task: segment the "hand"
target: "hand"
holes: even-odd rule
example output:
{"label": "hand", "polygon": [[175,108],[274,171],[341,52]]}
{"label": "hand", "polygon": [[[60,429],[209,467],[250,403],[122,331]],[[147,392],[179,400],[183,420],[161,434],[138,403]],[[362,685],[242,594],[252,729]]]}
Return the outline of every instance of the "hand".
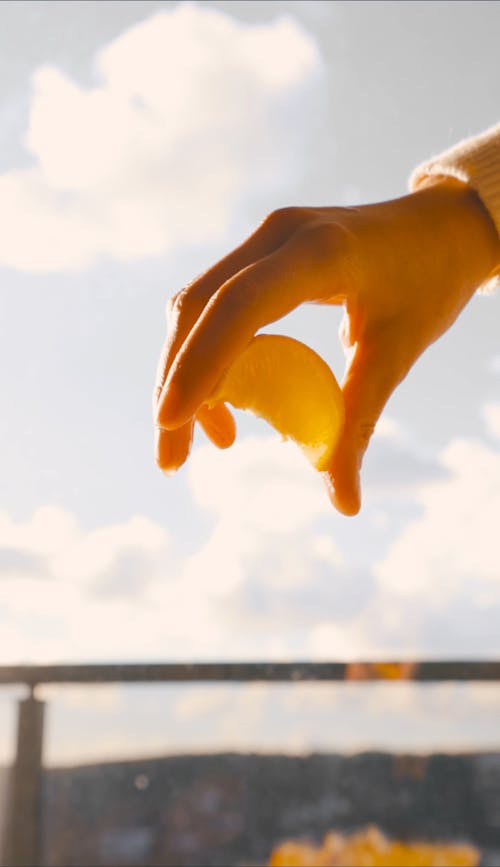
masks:
{"label": "hand", "polygon": [[346,308],[339,335],[346,353],[346,368],[342,385],[346,414],[344,430],[324,479],[333,505],[343,514],[356,514],[360,507],[359,473],[363,456],[385,403],[424,349],[448,329],[477,289],[500,262],[500,241],[493,222],[476,193],[467,185],[454,179],[432,178],[419,190],[396,200],[350,208],[287,208],[273,212],[243,244],[173,297],[168,306],[168,333],[160,361],[154,399],[154,412],[157,434],[156,461],[163,470],[174,470],[183,463],[189,452],[195,417],[218,446],[225,447],[234,442],[235,428],[230,412],[223,404],[210,411],[203,405],[220,377],[260,328],[284,316],[303,302],[342,305]]}

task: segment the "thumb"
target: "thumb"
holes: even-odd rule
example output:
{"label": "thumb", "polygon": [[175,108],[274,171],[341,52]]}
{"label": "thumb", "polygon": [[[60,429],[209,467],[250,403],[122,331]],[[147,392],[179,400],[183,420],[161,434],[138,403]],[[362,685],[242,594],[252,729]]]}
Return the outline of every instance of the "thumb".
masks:
{"label": "thumb", "polygon": [[378,419],[389,397],[406,372],[402,370],[385,344],[373,341],[369,344],[360,342],[356,344],[347,367],[342,387],[345,409],[345,424],[329,468],[323,475],[330,499],[335,508],[343,514],[351,516],[358,513],[361,505],[360,472],[362,461]]}

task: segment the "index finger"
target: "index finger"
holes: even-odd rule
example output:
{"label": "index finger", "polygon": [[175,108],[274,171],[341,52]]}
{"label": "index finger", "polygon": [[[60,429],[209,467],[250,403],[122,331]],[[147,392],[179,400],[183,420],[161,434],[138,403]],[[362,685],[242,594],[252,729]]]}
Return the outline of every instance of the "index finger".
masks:
{"label": "index finger", "polygon": [[[193,435],[193,418],[173,432],[162,428],[157,417],[157,406],[167,376],[181,346],[212,296],[225,281],[246,266],[280,246],[289,236],[309,216],[309,209],[296,207],[277,210],[268,215],[257,228],[244,242],[196,279],[169,302],[168,311],[168,331],[157,367],[153,400],[153,415],[155,423],[155,462],[164,470],[173,471],[184,463],[190,451]],[[235,427],[231,412],[224,406],[216,406],[210,412],[202,413],[197,418],[207,434],[218,447],[227,447],[235,438]]]}
{"label": "index finger", "polygon": [[209,396],[220,377],[245,347],[259,328],[284,316],[305,301],[322,300],[332,295],[332,283],[335,255],[332,249],[332,235],[318,230],[317,226],[311,225],[294,235],[275,252],[242,270],[220,287],[213,296],[182,346],[168,375],[158,405],[157,415],[159,426],[172,430],[178,428],[189,419]]}
{"label": "index finger", "polygon": [[295,207],[274,210],[244,242],[196,279],[171,299],[168,309],[168,332],[158,364],[153,400],[154,408],[159,399],[170,369],[182,345],[204,310],[208,302],[224,283],[241,270],[278,249],[308,217],[310,209]]}

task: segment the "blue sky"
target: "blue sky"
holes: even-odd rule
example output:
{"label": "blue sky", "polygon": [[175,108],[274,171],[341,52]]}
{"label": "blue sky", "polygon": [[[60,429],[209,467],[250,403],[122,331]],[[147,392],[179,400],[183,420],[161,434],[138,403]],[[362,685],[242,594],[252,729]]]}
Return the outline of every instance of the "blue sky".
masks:
{"label": "blue sky", "polygon": [[[498,121],[497,3],[344,3],[308,2],[107,3],[3,3],[0,12],[0,361],[2,485],[0,495],[0,662],[209,659],[497,656],[500,601],[497,519],[500,509],[500,298],[476,297],[447,336],[427,352],[388,404],[365,463],[363,510],[350,520],[332,511],[319,478],[292,444],[283,444],[264,423],[238,413],[238,440],[229,451],[219,452],[198,434],[192,456],[176,477],[165,478],[154,465],[150,402],[167,298],[242,240],[269,211],[279,206],[364,203],[403,195],[415,164]],[[341,379],[343,359],[337,335],[341,311],[309,306],[267,329],[300,338],[318,350]],[[69,723],[85,702],[59,699],[59,745],[65,756],[75,749]],[[130,692],[106,704],[110,730],[134,703]],[[458,728],[456,738],[483,739],[473,709]],[[301,740],[269,698],[280,739]],[[303,733],[328,719],[328,703],[321,700]],[[168,737],[181,744],[189,701]],[[404,717],[420,718],[408,692],[406,704],[395,701]],[[149,730],[144,720],[123,740],[132,745]],[[374,736],[386,738],[387,720],[377,710]],[[452,714],[462,699],[448,696],[441,709]],[[102,712],[102,692],[84,713]],[[223,703],[214,719],[234,719]],[[202,705],[193,700],[191,713],[197,721]],[[432,701],[425,711],[432,734]],[[252,711],[262,721],[264,701]],[[491,714],[491,694],[482,702]]]}

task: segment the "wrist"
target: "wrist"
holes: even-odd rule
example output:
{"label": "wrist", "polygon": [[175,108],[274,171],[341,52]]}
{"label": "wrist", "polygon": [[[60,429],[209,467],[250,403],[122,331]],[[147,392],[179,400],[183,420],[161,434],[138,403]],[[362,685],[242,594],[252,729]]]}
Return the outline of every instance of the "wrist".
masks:
{"label": "wrist", "polygon": [[427,207],[432,210],[433,216],[437,219],[452,247],[466,254],[466,265],[472,279],[478,287],[487,281],[500,267],[500,238],[493,219],[476,190],[466,182],[448,176],[430,175],[421,179],[416,190],[411,195],[421,197]]}

